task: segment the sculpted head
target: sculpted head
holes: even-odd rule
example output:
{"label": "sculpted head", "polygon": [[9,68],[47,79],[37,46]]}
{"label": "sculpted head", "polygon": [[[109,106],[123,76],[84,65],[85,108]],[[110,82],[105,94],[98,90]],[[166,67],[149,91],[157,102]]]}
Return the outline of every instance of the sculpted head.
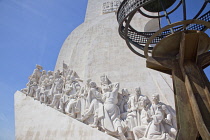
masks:
{"label": "sculpted head", "polygon": [[92,81],[88,84],[90,84],[90,88],[96,88],[96,83]]}
{"label": "sculpted head", "polygon": [[137,95],[141,95],[141,89],[142,88],[138,87],[136,88],[135,89],[135,94]]}
{"label": "sculpted head", "polygon": [[31,81],[35,82],[36,80],[36,78],[32,77]]}
{"label": "sculpted head", "polygon": [[107,76],[105,75],[103,75],[100,77],[101,83],[101,84],[105,85],[103,84],[108,85],[111,83]]}
{"label": "sculpted head", "polygon": [[46,70],[43,70],[42,73],[42,75],[46,75]]}
{"label": "sculpted head", "polygon": [[58,70],[54,73],[55,77],[56,78],[60,78],[61,76],[60,75],[60,71]]}
{"label": "sculpted head", "polygon": [[51,71],[49,71],[47,72],[48,76],[52,76],[53,74],[53,72]]}
{"label": "sculpted head", "polygon": [[60,75],[60,70],[58,70],[54,73],[57,75]]}
{"label": "sculpted head", "polygon": [[89,86],[91,81],[91,79],[89,79],[86,81],[86,85]]}
{"label": "sculpted head", "polygon": [[122,95],[126,96],[129,95],[128,89],[124,88],[122,90]]}
{"label": "sculpted head", "polygon": [[33,75],[34,74],[38,74],[40,71],[38,69],[34,69]]}
{"label": "sculpted head", "polygon": [[36,64],[36,69],[38,70],[42,70],[44,68],[41,66]]}
{"label": "sculpted head", "polygon": [[155,103],[155,104],[159,102],[159,94],[156,93],[152,95],[152,102]]}
{"label": "sculpted head", "polygon": [[49,78],[46,77],[44,80],[44,82],[47,82],[45,83],[49,82]]}
{"label": "sculpted head", "polygon": [[139,99],[139,105],[142,107],[146,107],[149,102],[149,100],[147,96],[141,96]]}

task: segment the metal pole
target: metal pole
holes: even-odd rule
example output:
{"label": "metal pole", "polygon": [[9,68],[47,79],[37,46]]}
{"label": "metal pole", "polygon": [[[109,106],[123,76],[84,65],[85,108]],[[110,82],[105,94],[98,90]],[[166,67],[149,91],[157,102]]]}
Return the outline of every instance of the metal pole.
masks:
{"label": "metal pole", "polygon": [[[171,22],[167,12],[162,2],[162,0],[160,0],[160,3],[162,7],[164,14],[169,25],[171,24]],[[173,28],[170,28],[172,34],[173,32],[174,34]]]}
{"label": "metal pole", "polygon": [[[183,20],[186,20],[186,4],[185,0],[182,0],[183,10]],[[183,29],[186,30],[186,25],[183,25]]]}

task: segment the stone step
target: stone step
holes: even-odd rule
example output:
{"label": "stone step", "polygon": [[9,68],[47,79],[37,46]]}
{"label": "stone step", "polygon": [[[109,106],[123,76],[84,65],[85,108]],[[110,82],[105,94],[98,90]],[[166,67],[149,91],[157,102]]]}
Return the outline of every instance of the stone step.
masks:
{"label": "stone step", "polygon": [[15,116],[15,134],[16,140],[117,140],[117,139],[89,126],[70,117],[46,105],[41,103],[26,95],[19,91],[17,91],[14,96]]}

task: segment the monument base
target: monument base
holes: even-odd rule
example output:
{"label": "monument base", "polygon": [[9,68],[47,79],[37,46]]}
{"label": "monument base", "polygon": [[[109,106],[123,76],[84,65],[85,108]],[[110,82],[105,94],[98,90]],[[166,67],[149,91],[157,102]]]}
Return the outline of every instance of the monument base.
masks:
{"label": "monument base", "polygon": [[14,98],[15,104],[15,134],[16,140],[41,140],[39,139],[46,140],[65,140],[95,140],[93,139],[102,140],[117,140],[117,139],[89,126],[74,119],[52,108],[40,103],[40,102],[35,100],[19,91],[18,90],[15,94]]}

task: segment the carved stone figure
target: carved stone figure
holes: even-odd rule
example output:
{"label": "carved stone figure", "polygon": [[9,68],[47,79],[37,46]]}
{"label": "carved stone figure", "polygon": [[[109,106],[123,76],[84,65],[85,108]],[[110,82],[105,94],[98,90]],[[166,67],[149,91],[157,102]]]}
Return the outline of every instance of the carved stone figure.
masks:
{"label": "carved stone figure", "polygon": [[69,89],[68,91],[69,101],[68,101],[66,106],[65,108],[65,112],[70,116],[74,118],[76,117],[76,113],[78,113],[75,107],[76,107],[77,99],[79,93],[81,88],[80,83],[79,85],[78,81],[75,81],[70,78],[71,79],[68,79],[69,84],[68,85]]}
{"label": "carved stone figure", "polygon": [[50,78],[51,77],[55,77],[53,75],[53,71],[48,71],[47,73],[47,77]]}
{"label": "carved stone figure", "polygon": [[41,75],[39,79],[37,91],[36,89],[36,95],[34,99],[36,100],[40,100],[40,96],[41,92],[40,94],[41,90],[43,94],[43,91],[44,93],[43,89],[45,86],[45,84],[43,83],[45,79],[46,78],[47,78],[46,72],[44,69],[41,73]]}
{"label": "carved stone figure", "polygon": [[53,81],[48,78],[44,78],[46,79],[42,82],[43,89],[41,89],[40,94],[40,99],[41,103],[49,103],[50,98],[48,96],[49,93],[51,88],[52,88]]}
{"label": "carved stone figure", "polygon": [[126,138],[124,135],[124,127],[122,123],[121,124],[120,115],[120,110],[118,106],[117,105],[118,101],[118,97],[119,83],[115,83],[115,84],[110,85],[103,88],[104,96],[103,94],[104,105],[99,110],[99,115],[98,115],[101,120],[102,127],[108,134],[116,136],[121,136],[119,137],[123,140],[126,140]]}
{"label": "carved stone figure", "polygon": [[77,117],[77,118],[81,118],[82,116],[83,115],[84,115],[86,107],[86,97],[84,91],[84,87],[83,87],[78,91],[77,92],[77,98],[75,106],[75,111],[77,114],[76,113]]}
{"label": "carved stone figure", "polygon": [[28,95],[30,96],[33,97],[38,87],[37,81],[35,77],[32,75],[29,79],[29,83],[27,84],[28,88],[27,96]]}
{"label": "carved stone figure", "polygon": [[108,86],[112,83],[111,82],[106,75],[104,75],[100,77],[101,83],[101,88],[103,93],[105,91],[102,89],[106,89],[110,87]]}
{"label": "carved stone figure", "polygon": [[43,69],[42,66],[38,65],[36,65],[36,70],[35,68],[32,74],[32,77],[34,77],[36,81],[37,85],[39,82],[39,80],[41,76],[41,71],[39,71]]}
{"label": "carved stone figure", "polygon": [[128,108],[127,111],[127,116],[126,121],[128,128],[127,135],[128,133],[128,139],[133,139],[133,135],[132,134],[133,128],[137,126],[138,124],[139,116],[138,112],[139,114],[138,105],[138,99],[141,93],[140,90],[140,88],[136,88],[134,93],[132,94],[130,94],[129,99],[127,104]]}
{"label": "carved stone figure", "polygon": [[69,95],[69,101],[67,105],[65,110],[68,115],[74,118],[77,118],[77,113],[79,113],[77,109],[76,110],[77,98],[77,94],[72,94],[74,95]]}
{"label": "carved stone figure", "polygon": [[147,96],[144,96],[140,98],[138,102],[138,104],[141,108],[140,118],[140,122],[139,125],[133,128],[133,132],[135,140],[138,140],[143,137],[147,127],[150,121],[150,118],[148,112],[149,105],[148,107],[149,100]]}
{"label": "carved stone figure", "polygon": [[47,76],[46,70],[43,70],[41,73],[41,75],[39,79],[39,85],[41,85],[43,81],[44,81]]}
{"label": "carved stone figure", "polygon": [[53,98],[52,103],[48,106],[54,107],[54,106],[58,109],[59,109],[59,105],[62,91],[63,85],[63,79],[62,78],[58,78],[55,80],[54,87]]}
{"label": "carved stone figure", "polygon": [[98,109],[100,104],[102,104],[102,97],[100,92],[98,91],[97,86],[95,82],[91,81],[90,84],[90,89],[87,97],[87,101],[90,105],[88,109],[87,109],[85,113],[81,119],[83,121],[84,121],[90,117],[92,114],[93,118],[93,124],[91,124],[91,127],[95,127],[93,128],[97,127],[98,121]]}
{"label": "carved stone figure", "polygon": [[118,94],[118,105],[120,109],[120,112],[121,114],[127,112],[127,103],[129,98],[129,94],[128,89],[124,88],[123,90],[122,88],[122,94]]}
{"label": "carved stone figure", "polygon": [[90,105],[90,104],[86,99],[86,98],[88,95],[90,88],[90,82],[93,80],[89,79],[86,81],[86,83],[84,89],[84,94],[86,105],[85,104],[86,109],[88,109]]}
{"label": "carved stone figure", "polygon": [[45,85],[43,82],[39,89],[39,92],[37,92],[38,98],[35,97],[35,99],[39,100],[41,103],[46,103],[46,95],[44,94],[45,92]]}
{"label": "carved stone figure", "polygon": [[152,120],[149,124],[144,135],[143,140],[144,138],[151,139],[158,139],[158,140],[162,139],[164,140],[168,138],[170,134],[175,135],[176,135],[176,130],[173,126],[172,121],[172,116],[169,111],[165,104],[159,102],[159,96],[158,94],[154,94],[152,97],[152,104],[150,108],[150,114],[149,112],[150,117]]}
{"label": "carved stone figure", "polygon": [[63,79],[62,79],[61,74],[59,70],[57,70],[54,74],[54,76],[50,76],[49,78],[51,79],[49,80],[53,82],[53,84],[48,94],[48,97],[50,101],[52,101],[55,93],[56,95],[58,92],[61,93],[63,88],[63,84],[61,87],[60,80],[61,78],[62,80],[62,83],[64,83]]}
{"label": "carved stone figure", "polygon": [[[156,139],[160,140],[175,139],[176,133],[176,122],[175,111],[169,106],[159,101],[159,95],[155,94],[152,97],[152,105],[147,96],[141,95],[141,91],[140,87],[136,88],[134,93],[130,94],[126,88],[122,88],[122,93],[119,93],[119,83],[111,83],[111,82],[106,75],[100,76],[101,86],[99,87],[90,79],[87,80],[85,86],[81,87],[80,83],[82,81],[74,70],[70,70],[66,64],[65,68],[61,73],[58,69],[55,73],[52,71],[48,71],[47,75],[45,70],[40,71],[42,68],[39,64],[30,77],[27,86],[27,88],[22,90],[24,92],[35,99],[52,107],[70,116],[83,122],[108,134],[123,140]],[[35,92],[36,96],[34,98]]]}
{"label": "carved stone figure", "polygon": [[38,85],[38,88],[36,90],[36,96],[33,98],[36,100],[40,100],[40,96],[41,88],[43,91],[42,87],[43,89],[43,84]]}
{"label": "carved stone figure", "polygon": [[135,91],[135,93],[131,94],[130,94],[128,102],[127,117],[126,119],[128,127],[130,132],[134,130],[132,129],[138,125],[138,121],[137,117],[138,118],[137,114],[138,106],[138,99],[141,93],[140,88],[136,88]]}
{"label": "carved stone figure", "polygon": [[69,102],[70,97],[70,93],[72,90],[71,82],[69,81],[68,80],[65,84],[64,88],[63,89],[62,97],[60,99],[60,107],[59,111],[63,112],[64,113],[65,113],[65,109],[67,105]]}

